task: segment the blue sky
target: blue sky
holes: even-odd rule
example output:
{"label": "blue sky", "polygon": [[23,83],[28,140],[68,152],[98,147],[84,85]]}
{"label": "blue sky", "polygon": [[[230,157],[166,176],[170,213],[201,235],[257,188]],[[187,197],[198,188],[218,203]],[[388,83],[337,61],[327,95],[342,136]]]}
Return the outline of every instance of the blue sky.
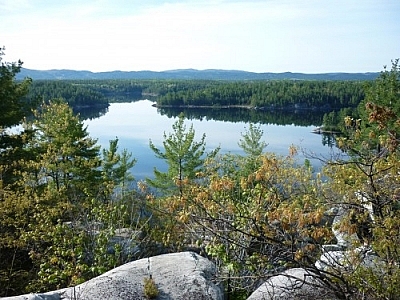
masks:
{"label": "blue sky", "polygon": [[6,47],[5,61],[23,60],[25,68],[46,70],[51,69],[69,69],[97,71],[123,70],[127,71],[148,70],[159,71],[184,68],[242,70],[257,72],[292,72],[315,73],[338,72],[380,72],[384,65],[390,65],[392,60],[400,57],[400,0],[194,0],[190,1],[126,0],[0,0],[0,44]]}

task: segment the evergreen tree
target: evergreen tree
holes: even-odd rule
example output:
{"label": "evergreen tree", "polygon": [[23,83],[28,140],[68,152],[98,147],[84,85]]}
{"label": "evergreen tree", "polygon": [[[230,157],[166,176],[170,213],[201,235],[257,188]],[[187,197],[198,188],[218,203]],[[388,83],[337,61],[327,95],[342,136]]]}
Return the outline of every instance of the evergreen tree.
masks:
{"label": "evergreen tree", "polygon": [[242,138],[238,142],[239,147],[245,152],[245,157],[240,156],[236,158],[238,165],[238,171],[241,176],[246,176],[254,172],[259,168],[261,164],[261,160],[260,158],[264,150],[267,146],[266,142],[262,140],[263,132],[260,127],[260,125],[255,125],[251,122],[248,129],[246,129],[245,133],[241,133]]}
{"label": "evergreen tree", "polygon": [[365,135],[365,140],[370,140],[369,144],[373,147],[377,146],[378,151],[385,149],[391,151],[399,151],[400,137],[400,65],[399,59],[392,62],[392,66],[390,70],[384,69],[377,80],[373,82],[367,91],[365,99],[359,104],[359,109],[362,119],[361,123],[346,123],[354,130],[361,129]]}
{"label": "evergreen tree", "polygon": [[36,103],[27,101],[24,97],[28,92],[31,82],[28,78],[20,82],[16,81],[15,76],[19,73],[22,66],[21,61],[11,63],[3,62],[4,48],[0,48],[0,136],[0,179],[3,184],[7,185],[15,182],[17,178],[14,171],[19,168],[17,161],[29,155],[23,149],[26,142],[30,137],[30,132],[15,133],[11,133],[8,129],[13,126],[20,124],[23,118],[28,115],[30,110]]}
{"label": "evergreen tree", "polygon": [[153,187],[165,194],[173,194],[181,190],[181,185],[184,180],[191,180],[196,177],[196,173],[201,171],[206,160],[215,156],[218,152],[219,148],[209,153],[205,152],[205,133],[199,142],[195,142],[195,132],[192,125],[187,131],[184,121],[184,115],[180,114],[177,121],[172,126],[173,132],[168,135],[164,132],[164,142],[163,140],[164,151],[158,149],[150,140],[150,148],[158,158],[165,160],[168,166],[168,170],[164,173],[154,168],[154,179],[147,179],[147,182]]}
{"label": "evergreen tree", "polygon": [[[26,162],[27,167],[19,182],[20,191],[16,202],[14,194],[8,194],[5,203],[9,204],[14,198],[15,207],[12,209],[7,205],[6,218],[0,225],[8,224],[8,235],[12,232],[14,236],[14,244],[18,245],[17,249],[29,257],[29,270],[22,269],[28,280],[24,287],[25,291],[41,291],[75,285],[100,274],[116,266],[120,261],[120,245],[115,245],[115,253],[109,253],[109,242],[117,228],[130,226],[124,221],[130,221],[125,203],[111,201],[116,187],[129,177],[126,169],[131,165],[130,156],[127,152],[121,156],[117,153],[117,140],[112,141],[110,151],[104,151],[107,157],[101,169],[100,147],[96,145],[96,140],[90,138],[83,124],[68,105],[61,101],[55,100],[43,105],[34,114],[36,119],[32,121],[31,126],[35,132],[33,140],[26,146],[34,149],[38,154],[35,160]],[[25,211],[24,218],[10,223],[10,215],[19,215],[21,211]]]}
{"label": "evergreen tree", "polygon": [[135,180],[133,176],[130,172],[130,170],[136,163],[136,159],[132,159],[132,154],[125,149],[120,153],[118,153],[118,138],[114,139],[115,140],[110,140],[110,144],[109,149],[103,149],[102,153],[103,155],[102,163],[102,167],[103,175],[105,180],[110,182],[116,187],[122,191],[122,193],[131,188],[128,184]]}
{"label": "evergreen tree", "polygon": [[89,195],[95,196],[98,192],[101,181],[101,173],[99,169],[100,163],[99,153],[100,147],[96,145],[97,141],[89,137],[87,130],[79,119],[68,105],[60,100],[56,100],[44,105],[34,113],[36,118],[33,122],[33,127],[35,131],[35,138],[34,145],[39,153],[38,162],[37,175],[40,179],[38,184],[44,184],[54,186],[57,192],[65,192],[70,200],[79,199],[84,195],[85,197]]}
{"label": "evergreen tree", "polygon": [[31,81],[30,79],[26,79],[21,82],[17,82],[15,78],[16,74],[20,72],[22,65],[21,61],[10,63],[4,62],[2,57],[4,54],[4,48],[0,48],[0,110],[1,114],[0,123],[0,129],[7,128],[19,124],[29,111],[30,107],[30,102],[24,101],[23,97],[27,94]]}
{"label": "evergreen tree", "polygon": [[260,125],[258,126],[257,126],[252,123],[250,123],[248,128],[245,133],[241,133],[242,137],[238,143],[239,146],[247,155],[255,157],[261,155],[263,151],[267,146],[267,142],[261,141],[263,133],[264,132],[260,129]]}
{"label": "evergreen tree", "polygon": [[30,108],[35,104],[27,101],[23,98],[27,93],[30,86],[31,80],[16,81],[15,76],[19,73],[22,66],[22,61],[10,63],[3,61],[5,48],[0,48],[0,287],[0,296],[5,296],[19,291],[23,288],[28,276],[26,269],[30,267],[28,256],[24,250],[25,244],[18,239],[19,234],[22,229],[26,227],[29,217],[27,211],[27,203],[19,192],[18,184],[23,170],[23,161],[31,158],[25,148],[27,142],[31,136],[30,132],[12,133],[8,128],[20,124],[24,117],[28,115]]}

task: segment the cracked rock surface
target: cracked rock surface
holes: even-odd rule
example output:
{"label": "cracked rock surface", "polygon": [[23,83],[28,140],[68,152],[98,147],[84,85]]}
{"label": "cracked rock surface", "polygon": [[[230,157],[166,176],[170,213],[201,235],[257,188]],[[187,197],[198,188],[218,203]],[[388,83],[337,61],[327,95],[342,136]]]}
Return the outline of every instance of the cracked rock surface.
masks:
{"label": "cracked rock surface", "polygon": [[193,252],[182,252],[180,253],[165,254],[131,262],[111,270],[101,275],[75,287],[60,290],[41,294],[33,294],[4,298],[10,300],[20,300],[24,299],[35,300],[56,300],[60,299],[77,300],[92,300],[103,299],[116,300],[147,299],[144,292],[144,279],[150,276],[154,281],[159,292],[157,299],[162,300],[194,299],[203,300],[224,300],[223,287],[214,283],[214,279],[216,271],[215,265],[209,260]]}

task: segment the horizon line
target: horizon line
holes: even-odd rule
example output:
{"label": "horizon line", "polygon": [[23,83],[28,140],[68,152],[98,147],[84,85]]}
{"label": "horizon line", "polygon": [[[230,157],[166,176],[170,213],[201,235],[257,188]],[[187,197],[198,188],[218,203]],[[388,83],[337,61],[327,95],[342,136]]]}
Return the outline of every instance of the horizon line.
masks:
{"label": "horizon line", "polygon": [[219,69],[213,68],[201,69],[189,68],[171,69],[160,71],[142,69],[144,70],[129,70],[131,71],[123,70],[119,70],[117,69],[109,71],[94,71],[82,69],[70,69],[64,68],[56,69],[58,68],[50,69],[34,69],[22,67],[22,69],[33,71],[45,72],[54,71],[65,71],[84,72],[88,72],[96,74],[101,73],[106,73],[119,72],[123,73],[144,72],[162,73],[166,72],[189,71],[195,71],[199,72],[214,71],[235,72],[239,72],[257,74],[305,74],[309,75],[328,74],[364,74],[379,73],[382,71],[371,71],[361,72],[363,71],[355,72],[338,71],[326,72],[317,72],[313,73],[294,71],[275,72],[269,71],[261,72],[249,71],[237,69]]}

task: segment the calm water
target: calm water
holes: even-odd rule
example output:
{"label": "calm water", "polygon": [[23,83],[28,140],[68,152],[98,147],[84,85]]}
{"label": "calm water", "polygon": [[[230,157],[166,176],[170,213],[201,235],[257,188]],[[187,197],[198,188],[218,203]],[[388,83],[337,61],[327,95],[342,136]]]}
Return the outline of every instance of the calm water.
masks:
{"label": "calm water", "polygon": [[[137,180],[152,177],[154,166],[161,170],[166,170],[165,162],[156,158],[149,147],[150,139],[158,148],[162,149],[163,134],[172,132],[172,124],[176,121],[176,117],[168,117],[159,113],[156,108],[152,107],[153,102],[146,100],[141,100],[136,102],[126,103],[115,103],[111,104],[107,113],[99,118],[83,122],[88,126],[88,131],[91,137],[98,139],[98,143],[104,148],[108,148],[109,140],[119,137],[119,150],[126,148],[137,159],[137,163],[131,171]],[[264,133],[263,139],[268,145],[265,151],[272,152],[282,155],[287,155],[289,147],[293,144],[316,154],[328,156],[332,149],[322,144],[322,136],[311,133],[315,126],[305,126],[262,124],[261,128]],[[241,137],[248,127],[248,123],[242,122],[228,122],[202,119],[204,120],[186,120],[185,123],[188,129],[192,123],[196,134],[196,140],[200,140],[203,133],[205,133],[207,149],[212,150],[220,145],[222,153],[243,153],[237,144]],[[318,161],[311,161],[315,168],[319,167]],[[304,157],[299,154],[299,162],[304,161]]]}

